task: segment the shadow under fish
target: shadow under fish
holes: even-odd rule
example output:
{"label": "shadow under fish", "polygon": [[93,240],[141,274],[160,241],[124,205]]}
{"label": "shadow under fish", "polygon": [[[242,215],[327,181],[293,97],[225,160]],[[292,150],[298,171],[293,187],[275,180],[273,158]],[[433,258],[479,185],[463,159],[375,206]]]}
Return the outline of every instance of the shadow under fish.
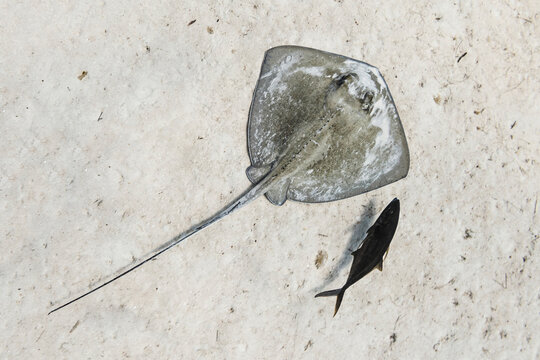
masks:
{"label": "shadow under fish", "polygon": [[383,258],[388,249],[396,230],[399,218],[400,206],[399,200],[396,197],[383,211],[373,226],[369,228],[365,239],[358,249],[352,253],[354,258],[348,278],[344,286],[338,289],[318,293],[315,297],[337,296],[335,307],[334,316],[337,314],[345,292],[348,288],[368,274],[375,268],[382,271],[383,267]]}

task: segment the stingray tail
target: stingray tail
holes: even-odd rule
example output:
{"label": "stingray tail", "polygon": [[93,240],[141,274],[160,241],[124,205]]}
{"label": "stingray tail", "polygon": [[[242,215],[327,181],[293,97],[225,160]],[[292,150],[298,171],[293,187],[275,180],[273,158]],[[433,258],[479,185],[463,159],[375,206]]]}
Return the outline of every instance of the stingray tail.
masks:
{"label": "stingray tail", "polygon": [[340,306],[345,292],[345,288],[339,288],[341,289],[337,289],[321,292],[314,296],[316,297],[320,297],[337,296],[335,307],[334,316],[336,315],[338,311]]}
{"label": "stingray tail", "polygon": [[48,314],[55,312],[85,297],[124,276],[148,262],[154,259],[159,255],[175,246],[192,235],[223,218],[237,209],[247,204],[260,195],[265,193],[271,187],[271,178],[267,176],[227,206],[213,216],[194,226],[188,230],[176,236],[153,250],[141,259],[136,261],[129,265],[118,271],[116,275],[110,276],[108,280],[93,288],[79,296],[51,310]]}

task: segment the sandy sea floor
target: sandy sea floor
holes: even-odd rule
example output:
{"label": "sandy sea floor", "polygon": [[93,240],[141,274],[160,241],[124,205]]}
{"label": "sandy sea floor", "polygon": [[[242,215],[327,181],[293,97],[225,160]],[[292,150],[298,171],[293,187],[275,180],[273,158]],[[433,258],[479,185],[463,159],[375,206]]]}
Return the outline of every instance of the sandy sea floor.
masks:
{"label": "sandy sea floor", "polygon": [[[540,7],[537,1],[449,2],[416,1],[411,7],[399,2],[289,1],[234,1],[103,2],[3,2],[0,6],[0,238],[0,359],[118,359],[122,358],[183,359],[532,359],[540,357],[539,207],[540,171]],[[71,306],[47,317],[53,304],[73,296],[221,208],[247,188],[246,124],[252,95],[265,49],[284,44],[308,46],[362,60],[379,68],[391,90],[407,136],[411,157],[410,173],[405,179],[364,195],[325,204],[288,203],[278,208],[262,197],[122,279]],[[382,272],[375,271],[348,290],[338,315],[332,319],[334,298],[313,298],[318,291],[342,286],[347,276],[353,250],[384,206],[396,196],[402,201],[400,222]]]}

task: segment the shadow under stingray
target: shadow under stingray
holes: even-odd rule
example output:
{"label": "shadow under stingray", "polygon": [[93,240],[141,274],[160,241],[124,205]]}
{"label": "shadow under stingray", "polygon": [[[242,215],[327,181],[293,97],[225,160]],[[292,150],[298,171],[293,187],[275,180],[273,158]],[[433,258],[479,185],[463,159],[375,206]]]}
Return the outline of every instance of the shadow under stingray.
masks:
{"label": "shadow under stingray", "polygon": [[350,238],[346,248],[332,269],[327,274],[322,284],[312,289],[313,292],[318,293],[333,282],[344,268],[350,266],[353,259],[352,252],[359,248],[360,244],[364,239],[367,231],[372,224],[376,215],[375,208],[375,203],[372,198],[367,205],[363,206],[364,210],[361,216],[361,220],[352,226],[352,235]]}

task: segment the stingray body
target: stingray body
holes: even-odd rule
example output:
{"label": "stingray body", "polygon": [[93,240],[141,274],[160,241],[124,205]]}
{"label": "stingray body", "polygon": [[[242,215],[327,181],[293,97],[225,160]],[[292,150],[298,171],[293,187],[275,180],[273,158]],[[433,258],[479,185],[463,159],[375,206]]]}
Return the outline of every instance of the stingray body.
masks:
{"label": "stingray body", "polygon": [[129,266],[101,285],[52,311],[57,310],[97,290],[142,265],[187,238],[263,194],[274,204],[281,205],[288,199],[305,202],[323,202],[341,199],[360,194],[396,181],[406,176],[409,166],[409,153],[401,122],[386,83],[377,69],[365,63],[339,55],[297,46],[280,46],[266,51],[250,110],[248,125],[248,148],[251,164],[246,173],[253,186],[242,195],[214,215],[175,237],[154,250],[134,265]]}
{"label": "stingray body", "polygon": [[348,278],[345,284],[342,288],[319,293],[314,297],[337,296],[334,314],[335,316],[341,304],[345,292],[348,288],[368,274],[376,267],[382,272],[383,264],[383,255],[387,252],[397,227],[399,217],[400,207],[399,199],[395,198],[383,211],[374,224],[367,231],[366,237],[358,249],[352,253],[354,258]]}

